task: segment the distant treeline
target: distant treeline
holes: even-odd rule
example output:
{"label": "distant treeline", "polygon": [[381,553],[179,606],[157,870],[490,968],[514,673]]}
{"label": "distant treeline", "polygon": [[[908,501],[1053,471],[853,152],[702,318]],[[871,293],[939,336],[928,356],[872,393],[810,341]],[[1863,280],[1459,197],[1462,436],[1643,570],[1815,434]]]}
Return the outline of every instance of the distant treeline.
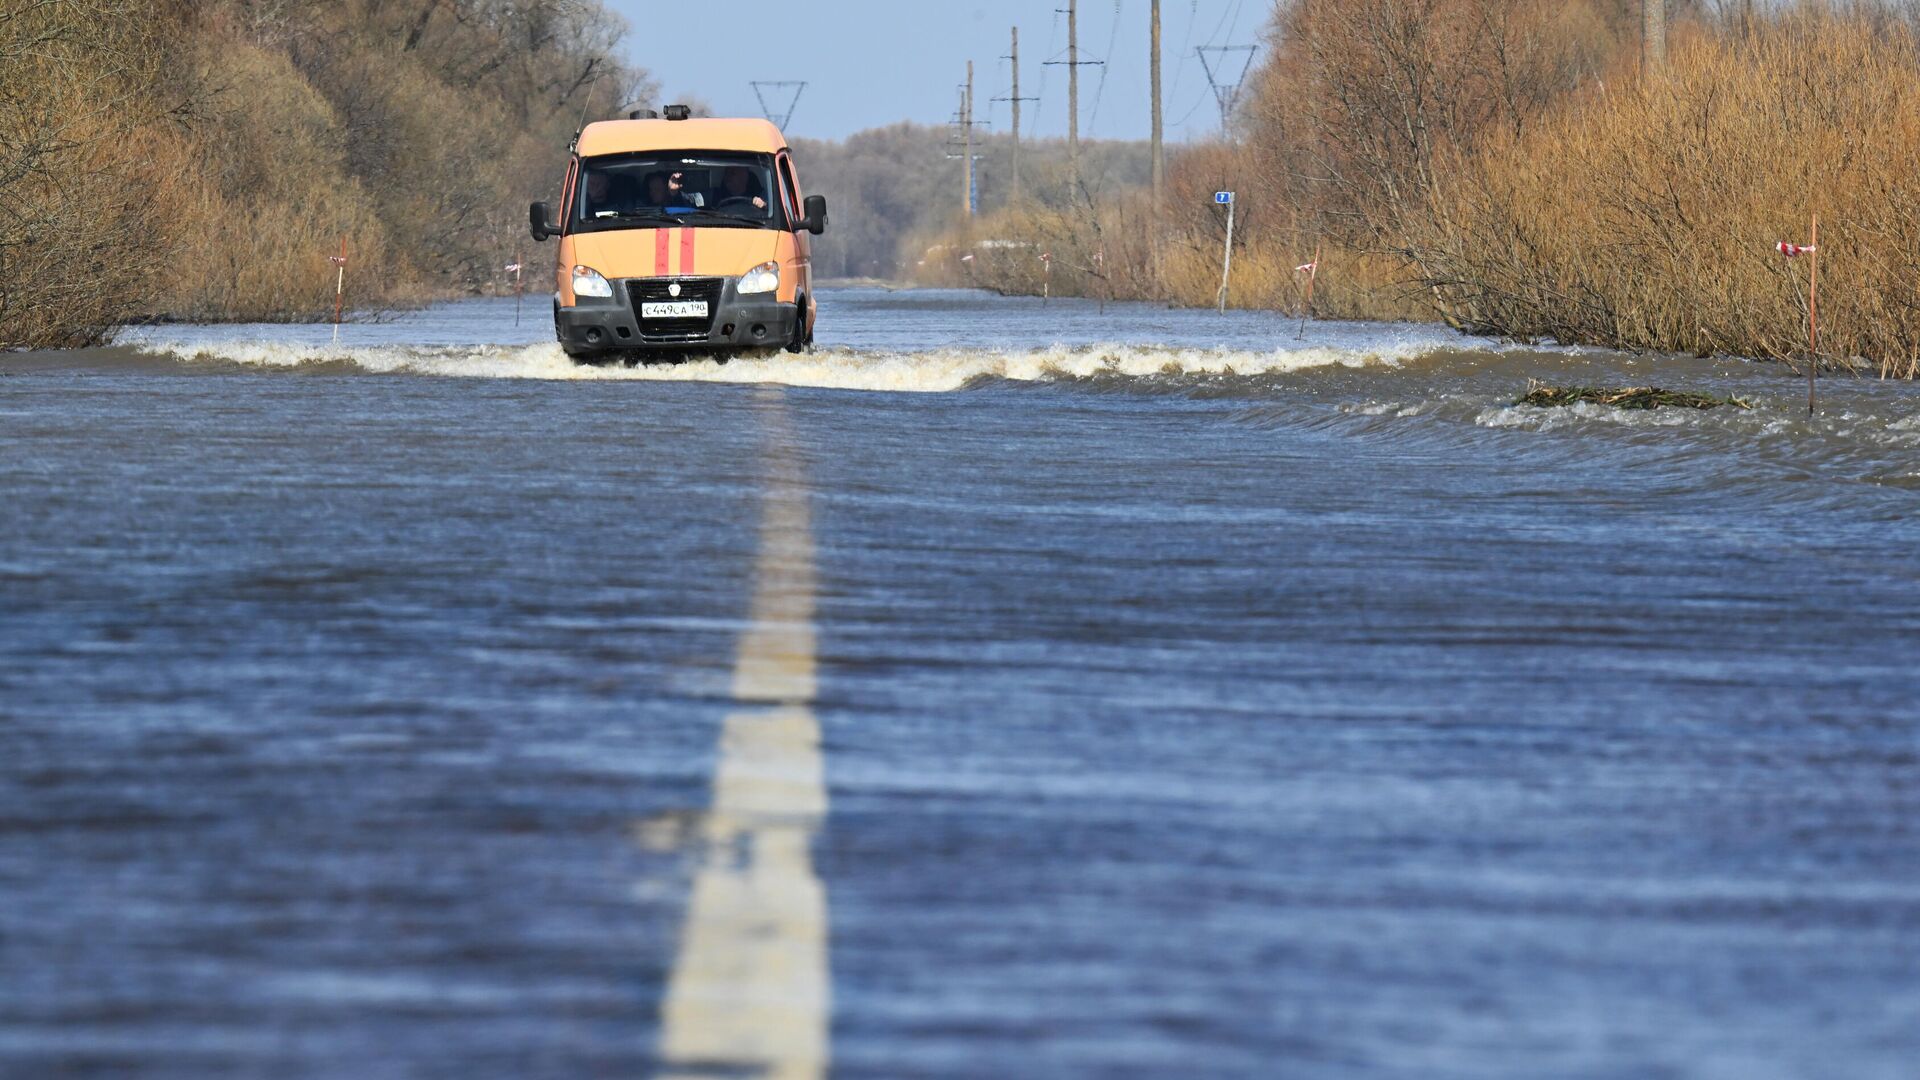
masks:
{"label": "distant treeline", "polygon": [[[858,133],[841,142],[796,140],[794,150],[808,191],[828,197],[833,228],[815,244],[815,271],[830,277],[897,279],[911,276],[928,247],[965,219],[965,185],[962,164],[963,148],[950,127],[901,124]],[[1084,142],[1084,172],[1094,190],[1114,195],[1148,181],[1150,174],[1149,147],[1143,142]],[[1050,202],[1069,202],[1069,174],[1065,141],[1026,139],[1020,146],[1019,180],[1022,194]],[[977,134],[975,191],[982,211],[991,212],[1009,206],[1015,197],[1014,146],[1010,134]]]}
{"label": "distant treeline", "polygon": [[1232,141],[1183,148],[1171,155],[1165,203],[1138,187],[1114,197],[1034,197],[947,233],[947,255],[919,269],[922,281],[973,282],[1016,293],[1039,291],[1048,250],[1054,290],[1208,305],[1218,290],[1225,218],[1209,197],[1217,189],[1239,193],[1232,304],[1297,310],[1304,302],[1302,265],[1322,251],[1313,308],[1325,316],[1438,319],[1471,331],[1630,348],[1760,356],[1803,362],[1807,351],[1807,261],[1779,258],[1774,242],[1807,243],[1810,215],[1821,215],[1821,364],[1868,364],[1903,377],[1920,373],[1920,47],[1913,4],[1774,5],[1672,3],[1669,63],[1643,72],[1638,0],[1286,0],[1276,11]]}
{"label": "distant treeline", "polygon": [[590,0],[41,0],[11,6],[0,20],[0,347],[84,343],[123,321],[156,314],[188,318],[298,319],[331,310],[333,281],[328,259],[346,238],[356,304],[396,304],[495,281],[524,238],[525,204],[557,186],[564,145],[586,111],[606,112],[652,93],[646,77],[620,59],[622,24]]}

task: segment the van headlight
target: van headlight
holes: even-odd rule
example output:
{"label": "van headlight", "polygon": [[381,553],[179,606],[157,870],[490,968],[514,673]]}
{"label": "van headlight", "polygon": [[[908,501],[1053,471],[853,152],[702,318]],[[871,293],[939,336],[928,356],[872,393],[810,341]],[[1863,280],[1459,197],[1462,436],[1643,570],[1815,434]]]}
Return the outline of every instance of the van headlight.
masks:
{"label": "van headlight", "polygon": [[777,291],[780,284],[780,269],[778,261],[768,261],[750,270],[742,276],[737,287],[737,292],[743,295],[767,293]]}
{"label": "van headlight", "polygon": [[577,297],[611,298],[613,294],[611,285],[607,279],[595,270],[585,266],[574,266],[573,271],[573,291]]}

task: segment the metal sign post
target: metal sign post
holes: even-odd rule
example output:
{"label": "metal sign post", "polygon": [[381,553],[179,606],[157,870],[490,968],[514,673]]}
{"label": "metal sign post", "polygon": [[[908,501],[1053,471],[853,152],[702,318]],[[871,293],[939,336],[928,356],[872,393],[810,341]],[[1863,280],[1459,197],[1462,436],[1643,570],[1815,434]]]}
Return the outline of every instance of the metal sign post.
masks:
{"label": "metal sign post", "polygon": [[1226,206],[1228,211],[1225,250],[1223,265],[1223,277],[1218,296],[1218,309],[1221,314],[1225,313],[1229,292],[1235,213],[1235,192],[1224,191],[1215,193],[1215,204]]}
{"label": "metal sign post", "polygon": [[344,235],[341,240],[341,250],[339,256],[329,256],[329,261],[337,267],[336,290],[336,306],[333,323],[333,344],[338,345],[343,308],[344,274],[348,261],[347,254],[347,242]]}

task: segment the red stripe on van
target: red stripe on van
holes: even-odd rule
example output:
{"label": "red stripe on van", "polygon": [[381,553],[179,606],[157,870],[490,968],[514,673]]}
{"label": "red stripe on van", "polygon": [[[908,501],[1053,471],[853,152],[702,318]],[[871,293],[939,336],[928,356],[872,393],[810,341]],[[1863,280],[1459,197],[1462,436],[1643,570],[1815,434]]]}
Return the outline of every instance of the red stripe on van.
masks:
{"label": "red stripe on van", "polygon": [[663,229],[655,230],[656,250],[655,276],[665,277],[669,272],[669,238],[668,231]]}
{"label": "red stripe on van", "polygon": [[680,275],[689,276],[695,273],[695,245],[696,229],[689,228],[681,230],[680,245]]}

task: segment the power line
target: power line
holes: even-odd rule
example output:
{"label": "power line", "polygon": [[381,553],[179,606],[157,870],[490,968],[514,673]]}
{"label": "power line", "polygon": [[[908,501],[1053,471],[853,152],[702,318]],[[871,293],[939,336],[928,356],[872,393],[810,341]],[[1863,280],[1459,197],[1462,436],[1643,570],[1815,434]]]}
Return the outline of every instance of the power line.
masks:
{"label": "power line", "polygon": [[[1056,9],[1050,26],[1049,41],[1044,56],[1051,57],[1055,55],[1054,51],[1058,36],[1061,11]],[[1042,99],[1042,105],[1046,97],[1046,81],[1048,73],[1047,67],[1043,64],[1041,73],[1040,88],[1037,95]]]}
{"label": "power line", "polygon": [[[1089,117],[1089,131],[1093,131],[1096,127],[1101,102],[1110,66],[1103,64],[1096,92],[1093,109]],[[1114,0],[1114,14],[1109,43],[1105,55],[1110,58],[1114,55],[1114,47],[1117,41],[1117,33],[1122,21],[1124,0]]]}
{"label": "power line", "polygon": [[1232,19],[1228,31],[1228,40],[1231,40],[1237,33],[1238,25],[1238,21],[1243,11],[1243,4],[1244,0],[1236,0],[1231,10],[1232,14]]}
{"label": "power line", "polygon": [[1176,99],[1185,65],[1190,54],[1194,26],[1198,19],[1199,0],[1191,0],[1190,12],[1185,39],[1179,51],[1180,59],[1174,79],[1168,92],[1169,99]]}

